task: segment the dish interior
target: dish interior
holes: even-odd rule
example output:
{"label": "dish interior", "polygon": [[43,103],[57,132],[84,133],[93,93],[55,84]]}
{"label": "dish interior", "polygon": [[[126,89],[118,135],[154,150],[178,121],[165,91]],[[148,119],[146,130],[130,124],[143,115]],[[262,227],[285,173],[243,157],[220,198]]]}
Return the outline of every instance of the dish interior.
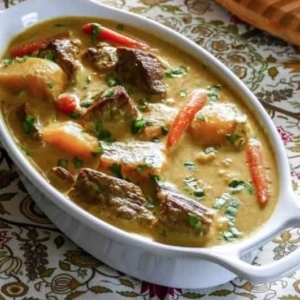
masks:
{"label": "dish interior", "polygon": [[12,136],[22,152],[45,179],[69,199],[92,214],[123,230],[148,237],[161,243],[182,246],[204,246],[221,245],[240,240],[255,232],[270,218],[278,199],[278,174],[273,151],[267,137],[254,115],[233,92],[231,87],[226,85],[200,61],[181,51],[177,47],[137,29],[115,22],[84,17],[67,17],[53,19],[30,27],[13,38],[3,55],[0,70],[0,88],[1,110]]}

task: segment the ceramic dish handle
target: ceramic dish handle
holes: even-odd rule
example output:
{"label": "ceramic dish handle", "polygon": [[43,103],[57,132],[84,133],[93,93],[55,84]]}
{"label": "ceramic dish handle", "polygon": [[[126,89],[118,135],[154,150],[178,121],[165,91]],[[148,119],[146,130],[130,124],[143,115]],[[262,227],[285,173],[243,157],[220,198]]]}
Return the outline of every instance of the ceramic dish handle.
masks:
{"label": "ceramic dish handle", "polygon": [[270,240],[285,229],[294,227],[296,228],[300,228],[300,203],[299,199],[297,200],[291,191],[287,191],[284,196],[285,201],[282,207],[276,215],[278,221],[277,223],[275,218],[267,228],[267,236],[263,233],[254,239],[249,239],[249,242],[246,242],[244,246],[233,248],[230,254],[226,251],[228,253],[211,253],[211,260],[219,264],[244,279],[256,282],[265,282],[275,280],[290,274],[297,269],[300,268],[300,247],[288,255],[281,259],[262,266],[256,265],[252,265],[244,261],[243,258],[247,253],[256,249]]}

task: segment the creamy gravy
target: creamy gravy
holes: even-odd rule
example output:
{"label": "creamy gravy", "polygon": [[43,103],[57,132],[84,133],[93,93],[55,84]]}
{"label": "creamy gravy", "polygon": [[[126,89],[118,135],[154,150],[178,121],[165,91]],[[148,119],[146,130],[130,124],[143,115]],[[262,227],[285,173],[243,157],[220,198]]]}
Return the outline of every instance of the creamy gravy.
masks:
{"label": "creamy gravy", "polygon": [[[216,200],[226,193],[231,193],[232,197],[240,201],[234,219],[234,227],[240,232],[242,236],[227,236],[223,234],[228,230],[228,221],[224,215],[225,209],[219,210],[215,209],[216,213],[211,231],[205,238],[190,236],[171,231],[160,233],[102,213],[103,209],[96,205],[91,205],[83,201],[75,201],[83,208],[116,226],[134,233],[142,234],[163,243],[185,246],[209,246],[234,241],[246,237],[261,227],[271,215],[277,202],[278,190],[277,171],[273,153],[265,134],[248,108],[231,92],[229,87],[223,85],[216,75],[210,72],[204,64],[187,55],[172,45],[150,35],[125,26],[123,32],[140,40],[151,46],[150,52],[158,57],[168,69],[176,67],[183,67],[186,72],[183,76],[171,78],[165,76],[164,80],[167,90],[167,94],[156,102],[156,97],[151,97],[131,86],[130,96],[135,104],[139,104],[141,98],[148,99],[151,104],[161,103],[178,111],[185,102],[189,93],[197,88],[209,89],[216,87],[215,98],[209,99],[207,105],[212,102],[221,103],[232,103],[240,114],[247,116],[247,123],[250,129],[249,137],[257,139],[262,145],[263,153],[270,190],[268,203],[262,206],[258,203],[253,185],[246,155],[245,146],[237,150],[222,144],[218,145],[203,146],[191,132],[187,129],[176,146],[171,152],[167,152],[167,160],[158,176],[164,181],[176,186],[177,191],[204,205],[209,208],[213,208]],[[52,101],[29,96],[24,90],[16,95],[2,86],[0,90],[1,107],[7,123],[16,142],[30,160],[45,178],[63,193],[67,194],[71,186],[52,174],[51,169],[57,165],[58,160],[63,159],[68,162],[67,169],[75,178],[80,169],[73,164],[74,156],[52,145],[29,138],[19,120],[16,111],[21,103],[29,102],[41,128],[46,127],[50,124],[62,122],[67,120],[78,121],[58,112]],[[74,18],[55,19],[32,27],[23,32],[12,40],[2,58],[9,57],[10,50],[20,45],[41,39],[68,30],[71,34],[70,39],[79,39],[81,43],[81,51],[78,57],[82,66],[73,81],[69,83],[65,92],[71,92],[77,94],[81,102],[108,88],[105,78],[105,74],[100,74],[82,54],[91,44],[91,37],[82,32],[82,26],[92,19]],[[121,131],[119,126],[110,125],[109,130],[116,141],[124,141],[128,142],[139,139],[138,135],[134,135],[128,130]],[[99,156],[88,159],[81,159],[83,166],[95,169],[99,169]],[[203,161],[197,155],[212,146],[217,154],[211,159]],[[228,186],[234,181],[245,183],[245,187],[238,192],[233,193],[233,189]],[[140,183],[143,190],[153,197],[153,183]],[[114,29],[118,24],[100,20],[92,20]],[[157,144],[165,145],[168,133],[158,139]],[[153,214],[159,204],[154,201]],[[196,190],[192,190],[193,183]]]}

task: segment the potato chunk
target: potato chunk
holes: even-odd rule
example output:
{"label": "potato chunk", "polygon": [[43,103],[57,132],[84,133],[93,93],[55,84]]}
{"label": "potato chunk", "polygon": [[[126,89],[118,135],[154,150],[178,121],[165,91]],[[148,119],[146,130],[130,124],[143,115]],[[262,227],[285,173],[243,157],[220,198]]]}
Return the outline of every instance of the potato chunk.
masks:
{"label": "potato chunk", "polygon": [[211,146],[220,145],[225,142],[227,142],[235,148],[239,148],[244,145],[248,138],[250,129],[247,120],[247,116],[238,111],[234,105],[229,103],[219,103],[217,104],[207,105],[196,114],[189,127],[189,131],[202,146]]}
{"label": "potato chunk", "polygon": [[94,137],[83,131],[83,128],[79,125],[70,121],[61,123],[57,123],[50,125],[42,130],[42,137],[43,141],[56,147],[72,155],[77,156],[83,158],[92,158],[92,153],[99,145],[98,140]]}
{"label": "potato chunk", "polygon": [[37,58],[27,58],[19,61],[15,61],[10,65],[0,67],[0,85],[14,93],[18,93],[25,90],[29,96],[33,97],[54,99],[65,90],[67,83],[67,76],[61,68],[60,66],[53,62],[45,59]]}

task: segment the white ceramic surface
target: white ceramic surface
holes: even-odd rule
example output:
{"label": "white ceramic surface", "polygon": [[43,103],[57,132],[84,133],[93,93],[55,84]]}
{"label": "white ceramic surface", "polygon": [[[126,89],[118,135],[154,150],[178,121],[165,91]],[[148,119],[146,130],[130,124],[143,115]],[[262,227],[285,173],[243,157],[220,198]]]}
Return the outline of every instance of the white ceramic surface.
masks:
{"label": "white ceramic surface", "polygon": [[151,282],[169,286],[185,288],[201,288],[221,284],[233,278],[237,275],[252,281],[269,281],[288,274],[300,266],[300,249],[280,260],[264,266],[255,266],[248,263],[253,251],[284,229],[292,226],[297,227],[300,223],[300,208],[291,190],[288,164],[283,146],[272,122],[259,102],[241,81],[211,55],[189,40],[165,27],[144,18],[111,8],[106,7],[90,0],[42,0],[36,1],[32,0],[0,13],[0,52],[2,52],[9,39],[24,28],[39,21],[55,17],[70,15],[84,15],[117,20],[122,23],[142,28],[158,36],[162,36],[171,43],[179,45],[187,52],[206,64],[219,75],[221,80],[233,88],[236,92],[255,113],[262,126],[266,131],[273,145],[279,170],[280,182],[280,190],[279,201],[275,211],[268,223],[252,236],[237,243],[208,248],[187,248],[163,245],[138,236],[127,233],[104,222],[82,210],[67,199],[51,186],[35,171],[11,138],[1,115],[0,118],[0,137],[3,144],[18,167],[28,180],[25,184],[41,208],[60,229],[80,246],[93,255],[111,266],[135,277]]}

